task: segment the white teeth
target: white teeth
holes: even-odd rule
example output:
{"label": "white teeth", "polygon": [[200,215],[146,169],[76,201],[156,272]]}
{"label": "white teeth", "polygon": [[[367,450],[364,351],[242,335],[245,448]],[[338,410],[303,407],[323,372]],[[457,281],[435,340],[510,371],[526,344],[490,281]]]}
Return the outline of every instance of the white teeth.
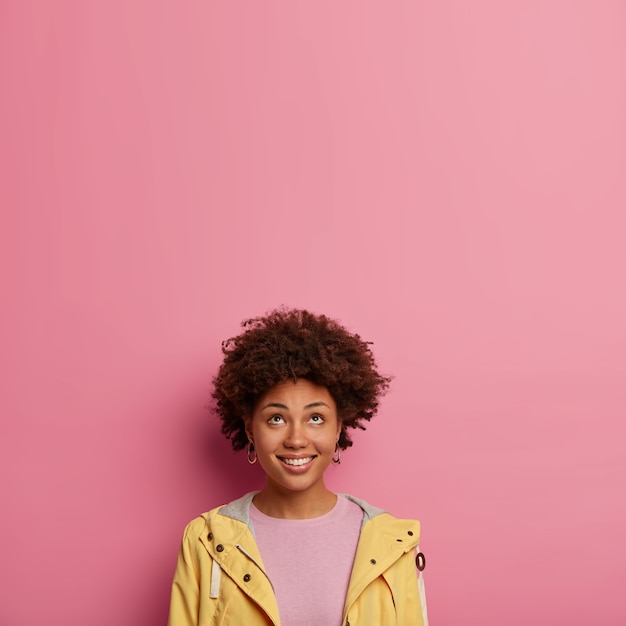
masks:
{"label": "white teeth", "polygon": [[287,465],[300,466],[306,464],[312,461],[313,457],[305,457],[307,458],[294,459],[290,459],[284,458],[282,459],[284,463],[289,464]]}

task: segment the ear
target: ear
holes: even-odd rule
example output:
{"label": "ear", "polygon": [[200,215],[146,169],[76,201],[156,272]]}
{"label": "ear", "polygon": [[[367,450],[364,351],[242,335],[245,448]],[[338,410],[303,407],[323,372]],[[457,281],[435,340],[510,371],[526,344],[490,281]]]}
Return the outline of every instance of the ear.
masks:
{"label": "ear", "polygon": [[249,441],[253,441],[252,424],[252,417],[248,415],[244,415],[243,418],[245,430],[247,436],[249,440]]}
{"label": "ear", "polygon": [[339,440],[341,435],[343,425],[341,420],[339,418],[337,421],[337,429],[336,438],[336,442],[337,444]]}

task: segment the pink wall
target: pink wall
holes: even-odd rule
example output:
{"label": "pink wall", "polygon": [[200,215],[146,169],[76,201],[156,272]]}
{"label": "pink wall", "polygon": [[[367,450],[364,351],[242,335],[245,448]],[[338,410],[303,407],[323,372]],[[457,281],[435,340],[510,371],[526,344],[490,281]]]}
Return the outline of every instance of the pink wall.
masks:
{"label": "pink wall", "polygon": [[11,0],[0,3],[0,162],[2,322],[0,625],[153,626],[166,620],[170,580],[184,522],[260,483],[260,476],[218,436],[218,429],[201,410],[220,357],[220,341],[238,331],[239,320],[283,303],[331,314],[374,343],[381,367],[397,376],[379,416],[330,474],[331,485],[423,522],[432,626],[626,625],[625,459],[626,417],[626,7],[621,1],[344,2],[34,2]]}

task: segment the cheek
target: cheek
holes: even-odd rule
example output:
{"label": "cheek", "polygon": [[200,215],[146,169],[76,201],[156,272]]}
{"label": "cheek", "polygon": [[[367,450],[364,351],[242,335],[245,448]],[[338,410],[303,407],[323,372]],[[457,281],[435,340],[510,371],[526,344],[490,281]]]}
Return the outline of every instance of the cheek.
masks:
{"label": "cheek", "polygon": [[267,429],[257,428],[253,430],[254,440],[256,449],[261,451],[268,450],[272,450],[276,448],[280,441],[280,435],[275,432],[268,432]]}
{"label": "cheek", "polygon": [[329,432],[323,437],[319,439],[317,443],[318,447],[325,452],[330,453],[334,453],[334,452],[338,437],[338,434],[334,432]]}

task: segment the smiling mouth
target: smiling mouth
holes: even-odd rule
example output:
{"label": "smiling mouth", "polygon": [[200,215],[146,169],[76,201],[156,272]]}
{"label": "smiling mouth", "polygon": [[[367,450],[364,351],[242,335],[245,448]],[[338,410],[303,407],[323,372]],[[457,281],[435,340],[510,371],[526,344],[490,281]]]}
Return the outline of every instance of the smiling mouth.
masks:
{"label": "smiling mouth", "polygon": [[315,457],[313,456],[308,456],[310,457],[292,458],[278,457],[280,461],[288,465],[293,466],[302,466],[312,462]]}

